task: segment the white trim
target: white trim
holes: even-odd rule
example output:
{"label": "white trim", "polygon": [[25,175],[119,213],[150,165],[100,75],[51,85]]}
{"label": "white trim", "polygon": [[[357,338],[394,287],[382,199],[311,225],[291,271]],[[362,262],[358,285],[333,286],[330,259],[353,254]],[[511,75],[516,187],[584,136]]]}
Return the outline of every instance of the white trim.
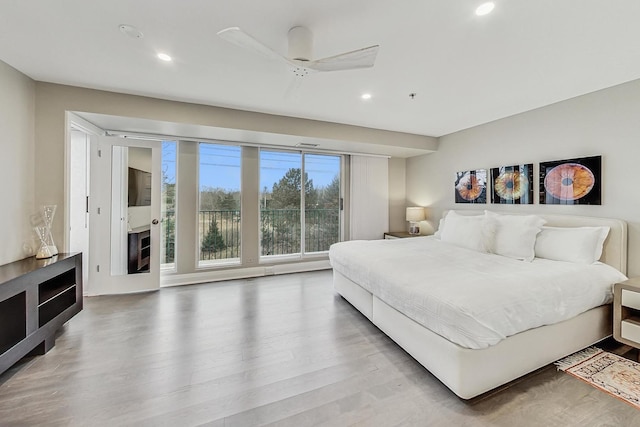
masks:
{"label": "white trim", "polygon": [[266,266],[256,267],[240,268],[221,270],[210,270],[201,272],[181,274],[166,274],[161,276],[161,287],[166,287],[188,285],[202,283],[259,277],[274,275],[296,273],[320,270],[325,270],[331,268],[329,260],[324,260],[303,262]]}
{"label": "white trim", "polygon": [[274,265],[267,268],[272,269],[274,275],[296,273],[321,270],[331,269],[330,263],[328,259],[324,259],[326,260],[310,261],[295,263]]}
{"label": "white trim", "polygon": [[241,266],[241,257],[235,257],[233,258],[220,259],[202,260],[197,260],[197,270],[206,269],[225,268],[223,267]]}
{"label": "white trim", "polygon": [[107,136],[107,131],[103,129],[98,127],[92,123],[74,113],[75,112],[67,111],[67,120],[70,125],[74,128],[88,134],[92,135]]}
{"label": "white trim", "polygon": [[374,154],[355,152],[340,151],[334,150],[311,149],[293,146],[288,146],[240,141],[234,141],[221,139],[201,138],[197,138],[186,136],[160,134],[128,132],[113,130],[107,130],[106,133],[110,136],[117,136],[126,138],[165,141],[163,140],[179,140],[189,142],[201,142],[253,147],[271,149],[285,151],[295,151],[305,153],[332,154],[341,155],[353,155],[369,157],[384,158],[391,158],[392,156],[388,155]]}
{"label": "white trim", "polygon": [[64,219],[63,242],[63,251],[68,251],[70,244],[70,228],[71,180],[70,176],[71,170],[71,131],[72,127],[90,135],[106,135],[106,131],[96,126],[70,111],[65,111],[65,125],[64,136],[65,140],[64,153]]}

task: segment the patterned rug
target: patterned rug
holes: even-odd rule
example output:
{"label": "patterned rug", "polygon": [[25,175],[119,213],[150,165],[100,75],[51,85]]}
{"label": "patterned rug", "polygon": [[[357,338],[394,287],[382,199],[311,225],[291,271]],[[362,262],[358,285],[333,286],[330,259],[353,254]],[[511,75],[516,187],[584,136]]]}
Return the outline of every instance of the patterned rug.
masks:
{"label": "patterned rug", "polygon": [[640,364],[626,358],[592,347],[567,357],[555,363],[558,369],[566,372],[640,409]]}

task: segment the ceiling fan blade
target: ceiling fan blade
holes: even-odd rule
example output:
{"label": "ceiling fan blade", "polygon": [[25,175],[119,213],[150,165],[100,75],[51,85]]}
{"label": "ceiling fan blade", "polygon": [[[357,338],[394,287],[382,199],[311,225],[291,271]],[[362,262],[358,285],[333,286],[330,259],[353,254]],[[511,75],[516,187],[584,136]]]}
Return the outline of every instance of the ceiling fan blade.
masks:
{"label": "ceiling fan blade", "polygon": [[298,91],[302,83],[302,78],[296,76],[292,77],[292,78],[284,95],[284,99],[290,100],[297,101],[299,97],[299,93]]}
{"label": "ceiling fan blade", "polygon": [[217,33],[218,36],[227,41],[240,47],[257,53],[269,59],[273,59],[283,61],[290,65],[292,64],[288,59],[279,54],[238,27],[231,27],[222,30]]}
{"label": "ceiling fan blade", "polygon": [[305,64],[305,67],[319,71],[334,71],[364,68],[368,68],[373,66],[379,49],[379,45],[376,45],[364,48],[341,54],[313,61],[310,61]]}

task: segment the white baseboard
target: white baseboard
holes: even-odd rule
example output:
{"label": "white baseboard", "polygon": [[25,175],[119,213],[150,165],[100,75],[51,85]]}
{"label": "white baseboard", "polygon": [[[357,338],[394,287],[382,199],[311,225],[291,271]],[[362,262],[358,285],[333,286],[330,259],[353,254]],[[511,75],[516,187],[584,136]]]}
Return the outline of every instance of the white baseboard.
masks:
{"label": "white baseboard", "polygon": [[169,287],[228,280],[261,277],[266,276],[304,272],[329,269],[331,268],[329,260],[308,261],[283,264],[269,265],[254,267],[226,269],[222,270],[205,270],[200,272],[181,274],[171,274],[161,275],[161,287]]}

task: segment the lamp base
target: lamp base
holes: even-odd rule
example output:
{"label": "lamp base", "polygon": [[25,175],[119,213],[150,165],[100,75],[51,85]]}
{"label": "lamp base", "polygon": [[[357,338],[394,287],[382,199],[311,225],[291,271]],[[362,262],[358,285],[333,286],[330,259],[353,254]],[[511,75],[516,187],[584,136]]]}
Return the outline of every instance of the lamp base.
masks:
{"label": "lamp base", "polygon": [[420,228],[417,222],[410,222],[409,230],[409,234],[414,235],[416,235],[420,234]]}

